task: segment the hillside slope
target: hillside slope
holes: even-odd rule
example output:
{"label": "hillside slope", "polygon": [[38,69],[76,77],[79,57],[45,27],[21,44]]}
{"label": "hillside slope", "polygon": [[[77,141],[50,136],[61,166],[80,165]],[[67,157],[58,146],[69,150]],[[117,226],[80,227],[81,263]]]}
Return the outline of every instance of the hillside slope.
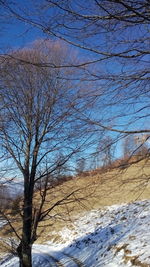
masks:
{"label": "hillside slope", "polygon": [[[77,260],[81,255],[76,249],[76,238],[84,244],[89,242],[83,240],[92,231],[92,236],[96,236],[92,246],[88,252],[89,255],[97,255],[94,244],[98,244],[102,243],[100,247],[98,246],[99,253],[104,254],[104,251],[100,249],[102,245],[109,251],[111,236],[107,239],[103,236],[103,232],[109,236],[107,229],[111,229],[109,225],[110,221],[114,216],[114,222],[111,228],[117,229],[118,239],[122,239],[122,231],[125,231],[126,226],[131,225],[131,222],[138,218],[139,210],[136,212],[131,211],[134,206],[138,204],[129,204],[118,207],[121,203],[131,203],[140,200],[149,199],[150,197],[150,187],[149,183],[150,171],[149,165],[142,162],[139,164],[135,164],[126,169],[122,170],[117,169],[101,174],[97,171],[91,172],[88,176],[78,177],[54,188],[48,191],[44,209],[48,208],[71,192],[76,191],[75,196],[63,205],[56,206],[51,215],[46,221],[40,223],[38,235],[39,234],[34,250],[35,253],[35,248],[39,249],[38,244],[42,244],[44,246],[40,247],[40,252],[36,252],[36,258],[41,261],[41,253],[48,253],[45,251],[50,251],[58,247],[56,254],[60,255],[60,247],[64,252],[65,247],[71,244],[71,247],[75,249],[75,256],[77,253]],[[0,230],[0,239],[1,253],[0,258],[3,258],[3,252],[7,252],[4,245],[5,241],[9,239],[12,243],[15,237],[3,220],[4,225]],[[20,229],[20,224],[18,214],[13,217],[14,222],[13,222],[15,229]],[[149,231],[146,225],[149,218],[146,221],[140,218],[139,225],[144,223],[145,231],[147,231],[147,236],[149,236],[148,231]],[[139,203],[140,213],[143,209],[143,205],[149,205],[149,200]],[[99,228],[98,233],[95,227],[95,220],[98,226],[101,225],[103,229]],[[52,242],[53,247],[44,247],[47,242]],[[38,192],[35,196],[35,202],[40,202]],[[127,244],[123,249],[118,248],[119,251],[126,251]],[[101,262],[102,258],[98,256],[93,257],[98,258],[98,262]],[[66,239],[61,239],[65,232],[66,234]],[[109,209],[105,208],[113,205],[117,205]],[[130,214],[130,219],[128,222],[128,209]],[[137,227],[139,234],[141,230],[140,226]],[[114,257],[118,257],[121,253],[117,253]],[[85,232],[82,229],[79,225],[83,225]],[[150,266],[150,262],[149,265],[140,265],[145,267]],[[67,247],[67,253],[71,251]],[[99,241],[102,235],[102,242]],[[84,262],[84,260],[81,256],[81,261]],[[112,214],[108,211],[112,209]],[[119,209],[115,214],[115,209]],[[121,217],[118,218],[117,212]],[[17,261],[13,257],[13,261]],[[96,265],[100,267],[104,265]],[[61,257],[66,259],[66,256]],[[120,224],[122,225],[120,229]],[[74,241],[75,248],[73,244]]]}
{"label": "hillside slope", "polygon": [[[61,238],[58,243],[50,241],[43,245],[34,245],[33,250],[33,266],[36,267],[40,266],[43,267],[55,266],[68,267],[104,267],[102,266],[111,267],[122,267],[139,266],[146,267],[150,266],[150,246],[149,242],[150,236],[150,201],[144,200],[146,201],[137,201],[133,203],[121,205],[115,205],[105,208],[105,210],[93,210],[90,212],[85,212],[80,219],[75,221],[70,229],[66,227],[59,232]],[[18,267],[18,260],[15,258],[5,258],[0,265],[2,267]]]}

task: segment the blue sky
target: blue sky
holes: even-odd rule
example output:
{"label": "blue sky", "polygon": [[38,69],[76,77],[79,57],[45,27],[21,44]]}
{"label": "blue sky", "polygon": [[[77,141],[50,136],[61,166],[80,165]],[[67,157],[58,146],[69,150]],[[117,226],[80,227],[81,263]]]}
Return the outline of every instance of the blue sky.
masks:
{"label": "blue sky", "polygon": [[44,36],[44,34],[40,31],[37,29],[23,23],[19,22],[20,23],[15,23],[12,25],[6,25],[4,29],[2,29],[1,40],[1,48],[2,52],[13,49],[16,49],[21,48],[32,42],[37,39],[43,38]]}
{"label": "blue sky", "polygon": [[[43,32],[23,22],[18,21],[13,21],[13,23],[3,24],[1,24],[1,44],[0,49],[1,47],[1,53],[3,53],[13,49],[21,48],[27,45],[37,39],[42,38],[51,38],[50,36],[46,36]],[[121,65],[114,60],[114,61],[109,62],[107,65],[107,71],[115,74],[121,70]],[[27,10],[32,13],[32,7],[33,9],[32,3],[34,5],[35,2],[29,1],[24,2],[20,0],[14,2],[19,5],[22,13],[25,4],[25,6],[30,6],[31,10]],[[121,107],[125,113],[126,111],[122,107],[118,105],[118,107],[113,106],[113,107],[107,109],[107,117],[112,116],[113,112],[117,114],[117,113],[120,112]],[[149,120],[149,118],[145,118],[144,120],[138,120],[138,122],[134,123],[132,123],[132,129],[137,128],[144,127],[143,122],[146,124]],[[141,97],[141,104],[140,102],[136,103],[138,104],[130,105],[131,108],[130,111],[137,109],[138,107],[141,108],[145,105],[145,99]],[[103,72],[104,71],[106,67],[105,63],[102,62],[98,67],[99,69],[99,73]],[[89,57],[88,53],[83,50],[82,50],[78,53],[84,58],[87,54]],[[129,118],[128,116],[127,116],[120,119],[121,122],[126,123],[128,122]],[[120,157],[121,151],[121,144],[120,144],[116,154]],[[95,44],[101,43],[103,40],[99,41],[99,38],[98,40],[94,39]],[[126,70],[130,71],[131,66],[127,65]],[[92,60],[92,56],[96,58],[98,56],[96,55],[91,54],[90,57]],[[97,109],[96,116],[98,119],[99,114],[98,110]],[[35,17],[34,15],[34,19],[36,19],[40,22],[40,18]],[[130,94],[130,89],[128,89],[126,94]],[[144,112],[147,112],[147,108],[142,114],[144,117]],[[118,41],[121,37],[120,36],[115,39],[119,38]],[[130,38],[132,39],[132,36],[130,34]],[[17,4],[16,6],[16,11],[17,9]],[[135,38],[136,36],[136,31],[135,33]],[[45,20],[48,21],[48,18]],[[138,89],[138,85],[137,83],[137,87]],[[136,87],[135,85],[135,89],[136,91]],[[125,33],[128,34],[128,32]],[[133,30],[132,33],[133,35]],[[136,69],[136,64],[135,67]]]}

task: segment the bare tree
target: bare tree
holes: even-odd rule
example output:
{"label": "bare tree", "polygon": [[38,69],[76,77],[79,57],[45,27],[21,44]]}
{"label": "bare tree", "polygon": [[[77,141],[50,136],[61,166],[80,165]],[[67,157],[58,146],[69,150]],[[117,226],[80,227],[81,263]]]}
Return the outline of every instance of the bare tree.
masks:
{"label": "bare tree", "polygon": [[149,155],[149,149],[147,141],[148,141],[149,137],[149,135],[128,135],[124,140],[123,148],[124,150],[124,159],[128,160],[134,156],[138,159],[143,159],[145,157],[147,158]]}
{"label": "bare tree", "polygon": [[0,187],[0,202],[1,210],[4,210],[10,208],[11,195],[10,194],[8,187],[5,185],[1,184]]}
{"label": "bare tree", "polygon": [[79,158],[77,161],[76,165],[76,169],[77,175],[81,175],[85,170],[86,161],[85,158]]}
{"label": "bare tree", "polygon": [[[44,210],[44,204],[46,200],[48,190],[50,186],[49,181],[50,176],[54,177],[54,174],[71,159],[71,157],[81,149],[82,145],[86,143],[86,128],[81,123],[79,110],[79,106],[83,108],[86,101],[80,96],[83,94],[81,88],[77,87],[70,81],[63,78],[66,74],[70,78],[74,73],[68,69],[66,71],[58,69],[39,67],[36,63],[48,62],[60,64],[67,59],[67,55],[68,51],[58,42],[40,41],[29,47],[15,51],[8,55],[1,57],[1,97],[0,101],[1,109],[1,122],[0,143],[2,151],[5,152],[4,165],[8,170],[7,175],[11,176],[13,172],[23,185],[24,190],[23,195],[23,208],[19,210],[22,222],[22,233],[17,232],[17,231],[11,222],[11,218],[3,214],[19,240],[19,244],[17,249],[17,253],[20,259],[20,266],[27,267],[32,266],[31,255],[32,245],[37,238],[37,230],[39,222],[45,219],[56,206],[73,200],[75,193],[74,189],[57,202],[52,204]],[[34,199],[37,187],[40,191],[41,200],[37,203]],[[36,187],[40,180],[41,186]],[[58,154],[64,157],[58,158]],[[33,64],[28,63],[29,59]]]}
{"label": "bare tree", "polygon": [[[101,1],[97,0],[91,1],[67,0],[63,1],[53,0],[40,0],[34,5],[28,4],[23,8],[18,1],[10,2],[1,0],[0,3],[4,13],[4,17],[7,21],[10,14],[10,20],[26,25],[32,30],[36,29],[45,36],[61,40],[71,45],[76,48],[80,56],[80,61],[73,61],[69,62],[65,61],[48,61],[44,58],[41,63],[40,59],[34,61],[29,57],[25,59],[13,53],[14,63],[17,57],[20,63],[18,66],[36,69],[41,66],[41,70],[51,67],[54,73],[61,70],[64,72],[68,69],[78,69],[78,78],[72,76],[71,79],[79,79],[81,71],[85,72],[83,79],[85,85],[92,83],[89,99],[93,99],[92,104],[90,104],[91,112],[87,112],[81,105],[74,106],[74,111],[80,111],[78,115],[82,116],[82,122],[89,125],[89,132],[97,132],[105,134],[108,136],[111,132],[114,142],[118,143],[128,135],[136,135],[147,134],[147,141],[150,135],[149,120],[149,92],[149,30],[150,12],[148,0],[107,0]],[[14,153],[19,153],[19,161],[23,160],[17,146]],[[12,126],[5,122],[5,128]],[[35,151],[32,145],[32,152],[34,156]],[[21,139],[20,145],[25,144]],[[13,138],[14,133],[8,137]],[[10,148],[14,143],[9,143]],[[64,99],[64,95],[58,99]],[[79,122],[78,116],[76,116],[77,122]],[[28,121],[32,121],[29,116]],[[62,128],[59,132],[63,133]],[[66,104],[69,102],[62,101]]]}
{"label": "bare tree", "polygon": [[100,147],[99,145],[99,150],[100,154],[103,164],[103,166],[107,166],[109,167],[113,161],[114,153],[113,141],[111,137],[107,136],[101,141]]}
{"label": "bare tree", "polygon": [[123,149],[123,154],[124,158],[128,159],[132,154],[132,152],[136,149],[135,147],[134,136],[132,135],[127,136],[124,140]]}
{"label": "bare tree", "polygon": [[[104,130],[122,134],[149,133],[150,129],[144,126],[149,116],[149,68],[148,64],[149,48],[149,0],[129,1],[124,0],[86,1],[75,1],[39,0],[36,6],[32,6],[32,11],[28,12],[31,8],[30,4],[21,9],[18,2],[15,7],[11,3],[2,1],[0,2],[5,14],[10,14],[15,19],[41,31],[46,35],[55,37],[64,41],[77,48],[80,52],[81,58],[80,62],[72,62],[71,67],[86,68],[87,76],[83,79],[97,83],[97,92],[95,93],[97,109],[102,116],[93,116],[93,112],[89,119],[89,123],[94,123],[99,130]],[[32,16],[32,12],[36,10],[37,17]],[[69,65],[64,63],[60,67],[66,67]],[[55,64],[56,69],[59,64]]]}

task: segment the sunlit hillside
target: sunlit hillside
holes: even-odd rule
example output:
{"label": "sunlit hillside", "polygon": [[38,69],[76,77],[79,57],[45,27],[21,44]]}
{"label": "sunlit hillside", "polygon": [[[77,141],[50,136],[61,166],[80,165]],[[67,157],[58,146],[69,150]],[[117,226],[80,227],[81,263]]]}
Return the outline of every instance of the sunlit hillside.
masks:
{"label": "sunlit hillside", "polygon": [[[139,200],[150,199],[150,192],[149,177],[150,171],[149,164],[143,161],[132,165],[125,169],[116,169],[107,171],[102,174],[99,169],[92,171],[85,175],[85,173],[82,175],[55,187],[49,190],[47,193],[46,203],[44,209],[46,210],[62,200],[64,200],[62,205],[57,205],[50,214],[50,216],[39,225],[37,244],[52,244],[52,248],[56,244],[60,245],[63,241],[61,235],[65,236],[65,242],[69,242],[69,240],[74,240],[74,236],[82,236],[79,230],[80,228],[84,228],[84,224],[77,228],[76,223],[82,221],[82,218],[86,218],[86,225],[90,224],[90,228],[93,227],[92,220],[98,219],[102,222],[107,222],[107,218],[101,218],[105,214],[104,210],[106,209],[106,215],[107,213],[107,205],[111,212],[110,206],[115,205],[119,205],[123,203],[131,203]],[[1,256],[3,259],[3,252],[9,252],[9,248],[10,240],[13,240],[14,233],[10,232],[8,224],[1,227]],[[35,255],[49,255],[43,250],[48,251],[50,247],[34,247],[34,253],[35,267],[38,263],[38,259]],[[10,214],[10,217],[14,216],[14,220],[13,224],[19,233],[20,229],[19,214],[14,215]],[[116,247],[113,244],[112,248],[114,251],[114,259],[116,254],[120,255],[119,252],[123,247],[124,250],[124,245],[119,243]],[[121,258],[118,258],[119,261],[127,262],[135,258],[134,257],[126,255]],[[98,210],[101,217],[94,217],[90,219],[91,214],[97,214]],[[35,197],[35,201],[39,202],[40,198],[39,193],[36,193]],[[98,241],[100,239],[94,239],[93,243]],[[78,241],[76,241],[75,245],[77,248]],[[55,261],[59,254],[55,257],[53,257]],[[118,264],[116,260],[115,266],[119,266]],[[15,266],[12,263],[10,262],[10,266]],[[17,264],[14,258],[14,264]],[[81,257],[82,262],[85,260]],[[92,261],[96,260],[95,256]],[[113,214],[109,216],[113,218]],[[85,238],[83,236],[83,244]],[[124,266],[122,262],[120,266]],[[92,254],[92,247],[90,249]],[[124,225],[124,231],[126,229]],[[8,243],[8,237],[10,238]],[[125,252],[127,251],[125,246]],[[89,221],[88,218],[88,213],[89,215]],[[70,197],[65,198],[70,195]],[[125,218],[125,214],[124,217],[119,218]],[[97,228],[99,223],[97,223]]]}
{"label": "sunlit hillside", "polygon": [[[53,236],[52,232],[60,230],[63,227],[69,224],[84,213],[85,211],[89,211],[93,209],[97,209],[101,208],[115,204],[128,203],[137,200],[150,198],[150,186],[149,182],[150,168],[149,164],[143,161],[139,163],[134,164],[129,167],[125,169],[116,169],[105,172],[103,174],[98,170],[92,171],[88,173],[88,175],[84,174],[69,181],[67,181],[62,184],[51,189],[47,193],[44,209],[45,211],[57,203],[58,204],[49,215],[46,220],[40,223],[39,234],[37,242],[42,242],[53,238],[58,240],[59,236]],[[10,236],[10,232],[8,229],[8,225],[6,225],[1,233],[4,236],[9,234]],[[19,219],[18,215],[15,215],[14,220],[14,228],[17,225],[19,232]],[[35,198],[35,202],[39,202],[40,198],[39,193],[36,193]],[[61,204],[61,199],[63,201]]]}

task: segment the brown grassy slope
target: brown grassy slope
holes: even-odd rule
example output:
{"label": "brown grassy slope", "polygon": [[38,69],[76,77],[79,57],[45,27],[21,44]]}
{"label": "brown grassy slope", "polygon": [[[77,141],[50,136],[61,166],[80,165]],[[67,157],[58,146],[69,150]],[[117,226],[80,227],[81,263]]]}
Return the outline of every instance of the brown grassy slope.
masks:
{"label": "brown grassy slope", "polygon": [[[51,231],[58,231],[60,228],[70,224],[69,220],[73,221],[75,217],[79,216],[87,210],[103,208],[105,206],[116,204],[126,203],[137,200],[150,198],[150,186],[149,182],[150,172],[150,167],[147,163],[141,162],[142,163],[135,164],[124,170],[120,170],[118,169],[101,174],[93,175],[93,171],[90,176],[84,177],[80,177],[73,180],[69,181],[58,187],[50,191],[47,198],[46,206],[48,207],[55,201],[62,198],[74,190],[79,189],[75,196],[76,200],[68,204],[56,207],[51,215],[55,215],[50,219],[42,223],[41,222],[41,226],[46,225],[39,241],[44,240],[50,239],[51,235]],[[82,201],[78,201],[79,198]],[[59,218],[62,219],[64,220],[59,220]]]}
{"label": "brown grassy slope", "polygon": [[[102,208],[105,206],[122,203],[134,201],[138,199],[146,199],[150,198],[150,187],[149,183],[150,171],[150,166],[143,162],[133,165],[126,169],[122,170],[117,169],[100,174],[92,174],[95,172],[91,172],[89,176],[85,177],[79,177],[69,181],[52,189],[48,192],[44,209],[47,209],[60,200],[64,199],[62,206],[62,203],[54,208],[49,217],[44,221],[40,223],[38,234],[38,238],[37,242],[43,242],[54,238],[56,240],[59,236],[53,232],[58,232],[62,227],[67,226],[71,227],[71,223],[76,218],[86,211],[93,209],[97,209]],[[40,199],[39,194],[35,194],[35,200],[36,205],[37,207]],[[15,219],[14,225],[15,229],[20,227],[19,221]],[[9,230],[5,228],[2,232],[3,237],[5,231],[8,237]],[[75,191],[77,191],[67,199],[65,199],[67,195]]]}

